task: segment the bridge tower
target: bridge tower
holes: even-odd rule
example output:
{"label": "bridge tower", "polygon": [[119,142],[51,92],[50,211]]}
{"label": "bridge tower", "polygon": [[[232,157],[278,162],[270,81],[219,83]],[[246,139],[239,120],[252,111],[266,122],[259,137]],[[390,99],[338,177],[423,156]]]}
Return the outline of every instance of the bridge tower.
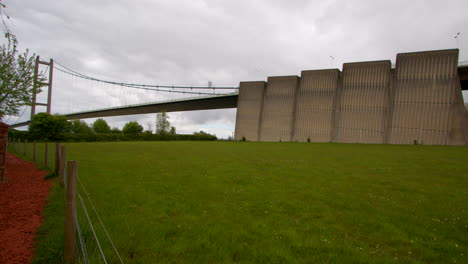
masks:
{"label": "bridge tower", "polygon": [[[51,58],[49,62],[39,60],[41,56],[37,56],[36,59],[34,73],[33,91],[33,95],[31,109],[31,121],[36,112],[36,105],[42,106],[46,106],[47,108],[46,112],[50,114],[51,112],[52,89],[53,78],[53,74],[54,62]],[[37,90],[41,87],[47,87],[47,103],[41,103],[37,102]],[[40,65],[44,65],[49,67],[49,71],[48,82],[42,82],[39,73],[39,69]]]}

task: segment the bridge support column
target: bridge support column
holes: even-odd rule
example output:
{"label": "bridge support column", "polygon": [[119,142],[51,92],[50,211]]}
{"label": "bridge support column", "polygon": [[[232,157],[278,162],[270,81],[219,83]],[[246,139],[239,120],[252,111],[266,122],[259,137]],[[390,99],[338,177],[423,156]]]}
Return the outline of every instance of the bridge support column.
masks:
{"label": "bridge support column", "polygon": [[260,141],[270,141],[274,142],[285,141],[290,141],[294,122],[293,116],[295,111],[295,94],[300,81],[299,76],[283,76],[279,77],[269,77],[264,99],[264,104],[262,114],[262,119],[260,133]]}
{"label": "bridge support column", "polygon": [[260,126],[262,119],[263,101],[266,84],[267,82],[259,81],[257,82],[241,82],[239,88],[239,93],[237,105],[235,136],[235,140],[259,141]]}
{"label": "bridge support column", "polygon": [[330,142],[334,123],[333,121],[335,100],[340,72],[335,68],[330,70],[320,70],[302,71],[300,85],[296,97],[295,118],[293,136],[292,141],[307,142]]}
{"label": "bridge support column", "polygon": [[[36,112],[36,106],[43,106],[47,107],[46,113],[51,113],[52,93],[53,70],[54,64],[51,58],[49,62],[41,61],[39,56],[37,56],[36,59],[34,73],[33,89],[33,93],[31,109],[31,121]],[[47,97],[47,103],[38,103],[36,99],[37,99],[37,92],[39,88],[44,86],[48,86]],[[39,69],[40,65],[44,65],[49,66],[49,75],[47,83],[42,82],[39,76]]]}

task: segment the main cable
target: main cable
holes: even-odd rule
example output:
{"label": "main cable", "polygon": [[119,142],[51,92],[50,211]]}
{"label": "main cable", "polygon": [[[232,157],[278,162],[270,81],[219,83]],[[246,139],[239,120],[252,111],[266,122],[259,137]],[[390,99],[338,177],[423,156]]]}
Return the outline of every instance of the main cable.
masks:
{"label": "main cable", "polygon": [[[81,76],[81,75],[65,71],[65,70],[58,68],[54,66],[54,70],[55,69],[66,74],[68,74],[75,77],[99,82],[125,87],[136,89],[152,91],[166,92],[173,93],[191,94],[204,95],[225,95],[225,93],[215,93],[199,92],[185,91],[167,90],[155,88],[151,88],[154,87],[163,87],[161,86],[157,86],[141,85],[139,86],[135,84],[119,83],[105,81],[96,79],[92,79],[85,77]],[[186,89],[175,86],[174,87],[174,88],[179,89]],[[192,89],[200,89],[198,88],[192,87],[194,88]]]}
{"label": "main cable", "polygon": [[[197,89],[214,90],[218,89],[219,90],[238,90],[240,87],[220,87],[212,86],[214,87],[200,86],[191,86],[169,85],[159,85],[139,84],[131,83],[117,82],[99,79],[94,77],[88,76],[71,69],[68,67],[55,60],[54,61],[54,68],[65,73],[79,77],[85,79],[116,85],[130,87],[154,88],[166,88],[175,89],[173,88],[182,89]],[[62,69],[56,67],[56,65],[60,66]]]}

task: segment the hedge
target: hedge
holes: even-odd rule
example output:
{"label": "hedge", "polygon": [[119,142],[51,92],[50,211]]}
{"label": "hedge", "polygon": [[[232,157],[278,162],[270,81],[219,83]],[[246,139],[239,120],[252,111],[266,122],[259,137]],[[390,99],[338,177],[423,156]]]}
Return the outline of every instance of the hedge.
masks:
{"label": "hedge", "polygon": [[[217,137],[213,135],[194,135],[178,134],[174,135],[166,134],[162,135],[158,134],[151,134],[147,133],[135,134],[113,133],[88,133],[82,134],[62,133],[59,137],[59,142],[105,142],[128,141],[212,141],[217,140]],[[27,131],[21,131],[10,129],[9,132],[9,137],[22,140],[27,139],[32,142],[33,140]]]}

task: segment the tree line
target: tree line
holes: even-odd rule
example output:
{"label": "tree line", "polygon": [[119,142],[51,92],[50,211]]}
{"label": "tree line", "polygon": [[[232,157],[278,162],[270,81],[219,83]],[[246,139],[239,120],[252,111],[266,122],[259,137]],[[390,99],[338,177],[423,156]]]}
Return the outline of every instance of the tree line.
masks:
{"label": "tree line", "polygon": [[55,114],[39,113],[32,118],[28,131],[10,130],[10,137],[22,139],[27,139],[31,141],[62,142],[83,142],[106,141],[133,141],[142,140],[146,141],[163,140],[217,140],[217,137],[203,131],[196,132],[190,135],[176,133],[176,128],[170,124],[168,115],[164,112],[156,114],[156,125],[155,129],[156,133],[153,133],[151,129],[144,130],[142,125],[135,121],[128,121],[121,130],[116,127],[111,128],[104,119],[100,118],[89,124],[82,120],[74,120],[68,121],[65,116]]}

